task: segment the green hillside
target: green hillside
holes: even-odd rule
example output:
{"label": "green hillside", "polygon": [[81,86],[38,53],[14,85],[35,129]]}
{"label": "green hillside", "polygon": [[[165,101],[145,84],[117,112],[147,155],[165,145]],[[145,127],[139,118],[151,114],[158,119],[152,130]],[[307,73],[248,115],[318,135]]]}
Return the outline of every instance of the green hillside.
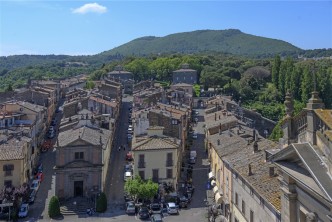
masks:
{"label": "green hillside", "polygon": [[274,56],[275,54],[286,55],[296,55],[302,51],[301,49],[290,44],[284,41],[251,35],[247,34],[235,29],[229,29],[227,30],[203,30],[173,34],[163,37],[155,37],[151,36],[139,38],[134,40],[108,51],[101,53],[101,55],[114,55],[118,54],[126,56],[131,55],[136,55],[140,56],[153,54],[182,53],[186,54],[210,51],[226,53],[245,56],[264,57]]}

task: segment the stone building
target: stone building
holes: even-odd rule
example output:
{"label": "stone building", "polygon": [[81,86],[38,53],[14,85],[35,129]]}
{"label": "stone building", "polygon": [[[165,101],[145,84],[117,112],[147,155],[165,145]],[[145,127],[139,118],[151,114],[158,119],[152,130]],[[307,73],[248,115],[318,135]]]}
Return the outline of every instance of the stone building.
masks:
{"label": "stone building", "polygon": [[151,178],[155,182],[170,182],[176,189],[180,173],[180,167],[181,167],[179,159],[180,154],[181,154],[179,141],[174,138],[167,137],[163,135],[163,127],[154,126],[148,128],[148,135],[145,137],[137,137],[136,142],[132,144],[132,149],[134,157],[134,175],[139,175],[143,179],[147,179]]}
{"label": "stone building", "polygon": [[102,83],[101,86],[98,87],[98,93],[99,93],[112,99],[115,99],[120,100],[122,96],[122,88],[121,84],[115,81],[105,80],[106,81]]}
{"label": "stone building", "polygon": [[282,195],[281,198],[281,220],[292,222],[304,221],[309,222],[328,221],[332,221],[332,181],[331,177],[332,171],[332,123],[332,110],[324,109],[324,105],[319,97],[317,92],[314,91],[305,108],[298,115],[293,115],[293,102],[290,93],[287,93],[285,102],[286,110],[286,115],[281,124],[283,132],[283,138],[280,142],[284,148],[268,158],[275,163],[279,170]]}
{"label": "stone building", "polygon": [[[111,138],[112,134],[110,130],[86,125],[83,125],[60,132],[57,142],[56,153],[56,164],[55,168],[56,174],[56,188],[55,193],[60,199],[78,196],[82,196],[91,197],[97,193],[104,191],[107,184],[105,184],[111,151],[112,142]],[[94,121],[92,118],[84,121]]]}
{"label": "stone building", "polygon": [[277,144],[263,138],[254,129],[250,129],[232,115],[218,115],[218,113],[212,113],[207,116],[206,144],[210,163],[211,171],[209,175],[215,198],[215,204],[220,207],[223,214],[228,220],[233,222],[246,221],[280,221],[280,199],[281,193],[279,189],[279,182],[273,164],[266,162],[265,150],[277,148]]}
{"label": "stone building", "polygon": [[133,101],[135,108],[139,109],[143,109],[151,107],[162,101],[162,100],[164,93],[164,92],[162,88],[149,88],[149,89],[138,91],[133,95],[134,97],[134,101]]}
{"label": "stone building", "polygon": [[114,70],[106,74],[109,80],[117,81],[122,83],[124,89],[124,93],[128,94],[132,94],[133,92],[134,77],[132,73],[124,70],[123,71],[123,67],[121,65],[117,65]]}
{"label": "stone building", "polygon": [[181,83],[193,84],[197,84],[198,83],[198,79],[197,72],[196,70],[190,69],[188,64],[183,64],[181,68],[181,69],[173,71],[173,79],[172,83],[174,84]]}

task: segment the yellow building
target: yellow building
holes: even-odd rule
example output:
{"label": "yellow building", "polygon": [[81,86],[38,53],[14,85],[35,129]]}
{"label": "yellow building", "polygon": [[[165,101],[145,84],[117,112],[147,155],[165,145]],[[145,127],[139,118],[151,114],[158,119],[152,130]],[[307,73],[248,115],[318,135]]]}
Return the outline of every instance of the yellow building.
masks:
{"label": "yellow building", "polygon": [[2,135],[0,138],[0,169],[2,169],[0,176],[0,188],[7,186],[11,186],[18,187],[22,185],[23,183],[28,182],[30,173],[28,163],[28,147],[31,139],[24,137],[18,137],[6,136]]}
{"label": "yellow building", "polygon": [[132,149],[134,156],[134,176],[139,175],[143,179],[151,179],[155,182],[170,182],[176,188],[178,180],[180,173],[180,162],[178,161],[180,152],[180,144],[178,139],[163,136],[163,127],[156,126],[154,127],[148,127],[148,136],[144,137],[136,137],[135,141],[132,147]]}

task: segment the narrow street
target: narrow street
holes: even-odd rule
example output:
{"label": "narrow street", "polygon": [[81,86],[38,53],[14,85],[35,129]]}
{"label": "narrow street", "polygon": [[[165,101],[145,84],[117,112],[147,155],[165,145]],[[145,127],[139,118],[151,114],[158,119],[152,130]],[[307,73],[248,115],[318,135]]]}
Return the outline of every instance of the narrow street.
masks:
{"label": "narrow street", "polygon": [[205,151],[204,144],[205,133],[203,128],[204,124],[204,109],[196,109],[199,113],[198,117],[198,124],[193,127],[194,131],[198,134],[197,139],[194,139],[191,151],[197,151],[197,159],[193,169],[193,185],[195,186],[195,190],[192,201],[189,208],[204,208],[205,204],[204,200],[206,197],[206,193],[208,177],[209,169],[209,164],[207,155]]}
{"label": "narrow street", "polygon": [[[128,125],[129,107],[132,106],[132,96],[128,96],[122,99],[122,106],[120,112],[119,120],[116,127],[117,127],[114,137],[114,144],[112,148],[110,162],[106,184],[109,184],[109,186],[106,186],[106,191],[108,202],[108,212],[118,211],[120,207],[124,207],[124,198],[123,194],[124,188],[124,166],[126,162],[125,159],[125,155],[128,151],[127,134]],[[122,145],[126,145],[126,150],[121,149],[119,152],[118,148]]]}

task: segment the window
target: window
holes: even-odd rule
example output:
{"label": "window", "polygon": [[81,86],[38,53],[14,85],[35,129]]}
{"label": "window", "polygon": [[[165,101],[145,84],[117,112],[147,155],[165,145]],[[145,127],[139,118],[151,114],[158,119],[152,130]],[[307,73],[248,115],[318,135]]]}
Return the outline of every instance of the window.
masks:
{"label": "window", "polygon": [[5,172],[5,176],[12,176],[12,172],[14,169],[14,165],[12,164],[8,164],[3,166],[3,171]]}
{"label": "window", "polygon": [[80,160],[84,159],[84,152],[75,152],[75,160]]}
{"label": "window", "polygon": [[4,182],[4,186],[7,187],[11,187],[12,185],[12,181],[10,180],[5,180]]}
{"label": "window", "polygon": [[145,158],[144,154],[139,154],[138,168],[145,168]]}
{"label": "window", "polygon": [[251,209],[250,212],[250,222],[254,222],[254,213]]}
{"label": "window", "polygon": [[159,178],[159,170],[157,169],[153,169],[152,172],[152,179],[154,182],[158,182]]}
{"label": "window", "polygon": [[242,200],[242,212],[245,216],[245,202],[246,201]]}
{"label": "window", "polygon": [[145,181],[145,171],[144,170],[142,171],[143,170],[139,171],[139,175],[143,181],[144,179]]}
{"label": "window", "polygon": [[174,178],[173,177],[173,169],[166,169],[166,174],[168,179]]}
{"label": "window", "polygon": [[170,167],[173,166],[173,153],[167,153],[166,167]]}
{"label": "window", "polygon": [[235,205],[239,206],[238,205],[238,193],[235,193]]}

